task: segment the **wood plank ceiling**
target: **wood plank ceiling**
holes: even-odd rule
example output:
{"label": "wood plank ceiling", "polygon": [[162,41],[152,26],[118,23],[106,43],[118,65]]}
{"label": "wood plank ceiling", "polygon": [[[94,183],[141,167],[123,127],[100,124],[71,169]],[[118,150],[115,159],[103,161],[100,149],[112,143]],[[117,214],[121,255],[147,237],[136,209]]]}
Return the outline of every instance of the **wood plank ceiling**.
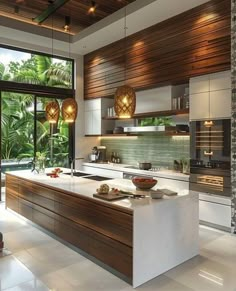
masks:
{"label": "wood plank ceiling", "polygon": [[[65,16],[69,16],[71,19],[71,26],[70,33],[75,34],[99,21],[104,18],[110,15],[123,7],[128,4],[136,0],[97,0],[93,1],[87,0],[69,0],[53,14],[53,16],[45,20],[41,25],[41,26],[54,29],[60,31],[64,31],[63,27],[65,23]],[[55,0],[0,0],[0,16],[8,17],[12,19],[16,19],[20,21],[28,23],[35,24],[33,20],[31,20],[35,18],[48,8]],[[95,13],[88,13],[89,9],[91,6],[93,2],[96,8]]]}
{"label": "wood plank ceiling", "polygon": [[146,29],[109,45],[86,55],[84,66],[85,94],[84,92],[85,99],[114,96],[116,88],[126,83],[137,90],[142,90],[159,86],[186,83],[191,77],[230,69],[230,0],[213,0],[202,5]]}

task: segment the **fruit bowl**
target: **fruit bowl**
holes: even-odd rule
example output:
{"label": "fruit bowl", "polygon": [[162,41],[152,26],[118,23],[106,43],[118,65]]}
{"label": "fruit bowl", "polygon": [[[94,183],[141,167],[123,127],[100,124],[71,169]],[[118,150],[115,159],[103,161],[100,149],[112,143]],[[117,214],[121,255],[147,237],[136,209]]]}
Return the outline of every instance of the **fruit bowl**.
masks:
{"label": "fruit bowl", "polygon": [[136,186],[136,188],[143,190],[148,190],[155,186],[157,184],[157,180],[151,178],[139,177],[135,177],[132,179],[132,183]]}

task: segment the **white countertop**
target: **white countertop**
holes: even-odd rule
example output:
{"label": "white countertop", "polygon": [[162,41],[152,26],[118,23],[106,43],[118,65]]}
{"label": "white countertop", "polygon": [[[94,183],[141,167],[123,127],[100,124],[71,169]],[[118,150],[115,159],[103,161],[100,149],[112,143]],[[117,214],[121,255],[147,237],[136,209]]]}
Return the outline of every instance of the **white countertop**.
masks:
{"label": "white countertop", "polygon": [[127,173],[144,175],[156,177],[171,179],[172,179],[189,182],[189,175],[186,175],[182,173],[176,172],[172,170],[159,170],[155,171],[135,169],[133,169],[127,168],[131,166],[132,165],[124,164],[120,164],[108,163],[110,164],[102,163],[94,163],[84,162],[83,165],[86,166],[90,166],[90,167],[106,169],[123,172]]}
{"label": "white countertop", "polygon": [[[120,179],[114,179],[103,181],[94,181],[86,178],[78,177],[73,176],[73,178],[69,175],[62,174],[57,178],[52,178],[44,174],[37,174],[33,173],[29,170],[21,170],[19,171],[12,171],[8,173],[15,176],[26,179],[33,182],[37,182],[47,186],[53,187],[62,190],[67,191],[80,195],[104,202],[109,204],[111,203],[115,205],[127,208],[133,210],[140,207],[140,206],[156,204],[157,203],[164,203],[171,200],[179,199],[186,196],[194,195],[191,191],[185,190],[179,191],[177,196],[165,196],[161,199],[153,199],[149,197],[149,191],[138,191],[135,187],[130,180]],[[111,187],[119,188],[119,189],[131,191],[137,194],[144,194],[148,196],[147,198],[138,199],[128,198],[112,202],[106,201],[93,197],[93,194],[96,193],[96,189],[102,184],[107,183]],[[71,171],[68,169],[63,169],[64,174]],[[158,190],[158,184],[153,188]],[[51,169],[47,169],[46,172],[51,172]]]}

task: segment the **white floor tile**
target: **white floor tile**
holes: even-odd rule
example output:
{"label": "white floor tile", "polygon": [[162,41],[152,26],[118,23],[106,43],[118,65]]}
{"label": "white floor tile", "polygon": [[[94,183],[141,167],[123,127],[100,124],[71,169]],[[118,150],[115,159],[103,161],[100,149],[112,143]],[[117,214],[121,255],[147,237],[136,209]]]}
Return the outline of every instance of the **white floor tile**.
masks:
{"label": "white floor tile", "polygon": [[[61,243],[11,213],[5,210],[1,203],[0,208],[0,230],[4,235],[5,246],[14,254],[0,259],[0,290],[9,291],[29,291],[33,290],[44,291],[50,290],[57,291],[130,291],[134,289],[128,284]],[[236,280],[235,276],[236,262],[236,237],[226,233],[208,228],[200,227],[200,255],[137,288],[137,290],[144,291],[214,291],[220,290],[229,291],[236,291]]]}
{"label": "white floor tile", "polygon": [[8,256],[0,259],[0,290],[3,290],[9,288],[14,287],[20,284],[34,279],[35,278],[33,274],[22,264],[16,259],[12,256]]}
{"label": "white floor tile", "polygon": [[24,283],[8,289],[3,290],[5,291],[50,291],[40,280],[36,279],[29,281]]}

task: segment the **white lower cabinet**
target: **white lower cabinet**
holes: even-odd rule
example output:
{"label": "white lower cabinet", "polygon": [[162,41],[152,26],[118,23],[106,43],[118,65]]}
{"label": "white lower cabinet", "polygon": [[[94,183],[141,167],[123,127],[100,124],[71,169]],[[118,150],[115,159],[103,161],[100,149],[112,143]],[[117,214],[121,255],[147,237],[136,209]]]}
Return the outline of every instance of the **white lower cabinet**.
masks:
{"label": "white lower cabinet", "polygon": [[230,231],[231,225],[231,202],[230,198],[226,197],[221,197],[209,195],[207,194],[199,193],[199,218],[200,222],[214,226],[222,229],[226,229]]}
{"label": "white lower cabinet", "polygon": [[83,171],[85,171],[85,172],[97,175],[106,176],[104,177],[119,178],[123,178],[123,172],[119,171],[118,171],[107,169],[100,168],[87,166],[83,165]]}

